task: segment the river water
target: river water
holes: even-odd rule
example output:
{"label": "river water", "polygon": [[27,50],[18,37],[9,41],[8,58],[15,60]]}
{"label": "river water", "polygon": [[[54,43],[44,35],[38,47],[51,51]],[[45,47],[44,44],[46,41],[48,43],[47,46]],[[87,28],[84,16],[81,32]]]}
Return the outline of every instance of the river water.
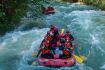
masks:
{"label": "river water", "polygon": [[[69,30],[74,37],[75,39],[74,43],[75,43],[77,48],[76,51],[80,52],[78,53],[85,56],[86,57],[86,61],[82,64],[80,64],[76,63],[76,65],[72,67],[51,68],[50,67],[38,66],[33,66],[28,63],[28,61],[32,60],[34,58],[30,55],[34,52],[37,52],[41,41],[46,33],[46,32],[50,29],[45,27],[40,29],[36,28],[24,31],[19,30],[13,31],[15,32],[8,33],[4,36],[0,38],[0,70],[105,70],[105,11],[97,10],[99,9],[90,6],[75,4],[66,4],[56,3],[51,5],[56,9],[56,13],[52,15],[46,15],[41,17],[42,21],[43,19],[45,24],[46,22],[46,25],[54,24],[55,25],[60,29],[63,28]],[[28,23],[26,22],[24,21],[24,23]]]}

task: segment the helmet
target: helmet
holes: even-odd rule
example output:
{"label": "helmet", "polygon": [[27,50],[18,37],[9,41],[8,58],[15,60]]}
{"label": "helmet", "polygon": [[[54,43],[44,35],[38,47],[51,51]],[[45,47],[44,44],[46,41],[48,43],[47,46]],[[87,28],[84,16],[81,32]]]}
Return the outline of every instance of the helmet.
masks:
{"label": "helmet", "polygon": [[52,29],[54,29],[54,25],[51,24],[50,27]]}
{"label": "helmet", "polygon": [[51,24],[50,27],[54,27],[55,26]]}

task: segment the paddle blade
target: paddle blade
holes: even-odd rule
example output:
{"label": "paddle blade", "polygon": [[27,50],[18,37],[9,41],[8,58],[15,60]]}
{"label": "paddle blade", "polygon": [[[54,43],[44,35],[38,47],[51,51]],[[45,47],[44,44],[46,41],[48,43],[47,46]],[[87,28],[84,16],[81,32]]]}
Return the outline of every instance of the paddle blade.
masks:
{"label": "paddle blade", "polygon": [[64,29],[61,29],[60,35],[63,35],[64,33]]}
{"label": "paddle blade", "polygon": [[85,60],[85,56],[80,55],[80,58],[83,60]]}
{"label": "paddle blade", "polygon": [[36,61],[34,61],[33,60],[32,65],[36,65]]}
{"label": "paddle blade", "polygon": [[73,57],[78,63],[82,64],[80,63],[83,63],[84,60],[78,56],[74,54],[73,53]]}
{"label": "paddle blade", "polygon": [[32,55],[34,58],[37,54],[36,53],[32,53]]}
{"label": "paddle blade", "polygon": [[64,29],[63,30],[62,28],[61,33],[64,33]]}

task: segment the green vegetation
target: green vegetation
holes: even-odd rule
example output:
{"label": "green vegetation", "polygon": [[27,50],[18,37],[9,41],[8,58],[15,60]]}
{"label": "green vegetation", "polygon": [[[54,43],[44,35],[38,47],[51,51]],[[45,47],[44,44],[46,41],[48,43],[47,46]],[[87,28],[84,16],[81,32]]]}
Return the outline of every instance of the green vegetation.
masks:
{"label": "green vegetation", "polygon": [[83,2],[89,5],[93,5],[98,7],[104,10],[105,10],[105,0],[82,0]]}
{"label": "green vegetation", "polygon": [[41,10],[42,11],[43,4],[48,4],[52,1],[50,0],[33,0],[29,2],[31,6],[30,9],[33,13],[34,11],[33,15],[35,19],[35,16],[37,18],[41,16],[42,14]]}
{"label": "green vegetation", "polygon": [[[20,25],[22,25],[18,22],[20,22],[21,18],[25,16],[27,11],[30,10],[35,13],[33,15],[33,16],[38,17],[41,13],[40,14],[42,4],[46,2],[47,4],[47,1],[45,0],[0,0],[0,35],[2,35],[9,31],[10,31],[16,28]],[[35,9],[32,8],[33,6],[34,8]],[[32,6],[29,6],[30,5]]]}
{"label": "green vegetation", "polygon": [[27,5],[28,1],[26,0],[1,0],[0,3],[0,8],[1,6],[0,13],[0,33],[3,34],[8,31],[12,30],[13,29],[17,26],[20,24],[16,24],[20,21],[20,18],[24,16],[26,13],[27,9]]}
{"label": "green vegetation", "polygon": [[[31,16],[35,19],[39,18],[42,14],[41,13],[41,8],[44,6],[42,5],[46,3],[48,4],[53,1],[58,1],[56,0],[0,0],[0,35],[5,34],[5,32],[7,32],[13,30],[13,29],[19,27],[17,26],[22,25],[18,22],[20,22],[21,18],[25,16],[27,11],[30,10],[35,13],[31,14],[33,15]],[[105,0],[62,0],[62,1],[77,2],[79,1],[84,3],[88,5],[93,5],[98,7],[104,10],[105,10]]]}
{"label": "green vegetation", "polygon": [[86,4],[87,5],[92,5],[98,7],[103,10],[105,10],[105,0],[61,0],[63,1],[72,2],[70,3],[77,2],[82,2]]}
{"label": "green vegetation", "polygon": [[78,2],[78,0],[61,0],[63,1],[72,2],[70,3],[77,2]]}

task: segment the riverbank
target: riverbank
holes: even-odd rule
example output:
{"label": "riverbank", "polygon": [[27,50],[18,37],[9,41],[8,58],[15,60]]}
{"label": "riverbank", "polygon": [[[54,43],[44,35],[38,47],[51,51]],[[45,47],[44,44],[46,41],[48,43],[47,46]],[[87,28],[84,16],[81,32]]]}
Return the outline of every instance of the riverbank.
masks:
{"label": "riverbank", "polygon": [[[32,20],[36,20],[38,17],[39,19],[41,15],[42,17],[41,10],[41,5],[45,4],[46,3],[50,5],[52,4],[49,4],[53,2],[50,0],[49,1],[45,0],[34,0],[30,1],[26,0],[17,1],[19,0],[11,1],[5,0],[4,2],[3,0],[3,4],[0,0],[0,7],[2,7],[2,9],[0,11],[0,36],[1,36],[10,31],[11,31],[24,24],[25,23],[20,23],[21,19],[22,18],[26,17],[31,18],[35,18]],[[64,2],[62,3],[68,2],[72,2],[70,3],[74,2],[78,2],[79,4],[92,5],[97,7],[103,10],[105,10],[105,0],[90,0],[92,1],[88,0],[79,0],[79,3],[78,0],[53,0],[55,1]],[[35,27],[32,25],[35,25],[37,27],[36,25],[38,24],[34,22],[33,23],[29,23],[27,26],[29,27],[27,28]],[[31,11],[31,15],[30,13]],[[33,7],[35,8],[32,8]]]}
{"label": "riverbank", "polygon": [[105,10],[105,0],[83,0],[82,2],[86,4],[87,5],[92,5],[97,7],[103,10]]}
{"label": "riverbank", "polygon": [[90,5],[95,6],[101,9],[101,10],[105,10],[105,0],[62,0],[60,1],[73,3],[79,2],[81,4]]}
{"label": "riverbank", "polygon": [[[39,19],[41,15],[42,17],[41,10],[41,5],[43,5],[43,3],[49,3],[49,1],[43,0],[30,0],[32,1],[28,0],[20,0],[22,1],[18,0],[11,1],[7,0],[2,0],[4,1],[0,1],[0,8],[1,6],[0,13],[0,36],[1,36],[5,35],[7,32],[14,31],[12,30],[16,29],[22,25],[22,26],[28,23],[21,23],[22,19],[25,18],[33,18],[33,20],[37,20],[38,17]],[[27,25],[31,24],[29,25],[35,25],[37,28],[36,24],[37,26],[37,23],[32,23],[34,24],[30,23]],[[28,26],[28,28],[30,28],[33,26]]]}

